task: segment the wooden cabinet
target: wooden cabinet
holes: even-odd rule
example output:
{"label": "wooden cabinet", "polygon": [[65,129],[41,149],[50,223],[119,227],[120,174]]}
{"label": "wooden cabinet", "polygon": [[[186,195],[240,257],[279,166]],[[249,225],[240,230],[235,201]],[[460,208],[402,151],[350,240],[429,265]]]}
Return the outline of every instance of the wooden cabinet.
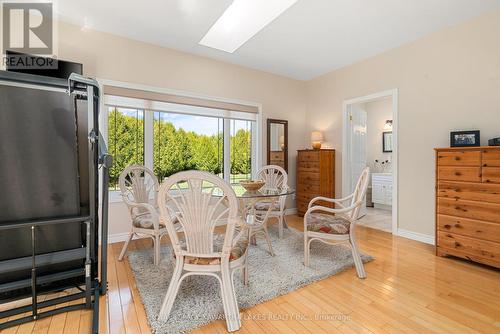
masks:
{"label": "wooden cabinet", "polygon": [[451,255],[500,268],[500,147],[476,147],[472,148],[450,148],[436,149],[436,254],[442,256]]}
{"label": "wooden cabinet", "polygon": [[[297,208],[298,215],[303,216],[307,210],[310,200],[315,197],[322,196],[331,198],[335,198],[335,150],[331,149],[321,149],[319,150],[298,150],[297,163],[296,196]],[[329,207],[333,207],[333,203],[319,202],[317,204]]]}

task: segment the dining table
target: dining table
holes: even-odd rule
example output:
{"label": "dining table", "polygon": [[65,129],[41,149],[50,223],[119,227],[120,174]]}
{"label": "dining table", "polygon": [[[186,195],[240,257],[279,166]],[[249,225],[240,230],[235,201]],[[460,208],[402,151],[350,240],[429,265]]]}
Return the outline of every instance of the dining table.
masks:
{"label": "dining table", "polygon": [[276,202],[280,200],[281,197],[291,195],[295,193],[295,190],[289,187],[273,188],[269,188],[264,185],[263,187],[257,190],[246,190],[242,185],[238,184],[233,184],[232,187],[236,194],[236,195],[240,202],[240,212],[242,217],[248,219],[248,217],[255,214],[255,205],[259,202],[265,201],[269,203],[267,211],[270,213]]}

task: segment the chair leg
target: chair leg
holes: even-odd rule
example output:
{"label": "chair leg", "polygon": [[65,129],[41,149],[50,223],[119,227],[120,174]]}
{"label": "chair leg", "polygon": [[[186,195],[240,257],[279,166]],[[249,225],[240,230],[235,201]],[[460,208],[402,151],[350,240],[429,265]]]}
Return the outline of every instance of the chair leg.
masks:
{"label": "chair leg", "polygon": [[248,251],[247,249],[247,254],[245,256],[245,261],[242,273],[243,275],[243,283],[244,285],[248,285],[249,279],[248,259]]}
{"label": "chair leg", "polygon": [[289,229],[289,228],[286,218],[285,212],[283,212],[283,225],[284,229]]}
{"label": "chair leg", "polygon": [[170,314],[181,282],[180,279],[182,272],[182,260],[177,260],[175,269],[168,288],[167,293],[163,301],[162,306],[159,313],[158,319],[162,321],[168,320]]}
{"label": "chair leg", "polygon": [[264,225],[263,228],[264,233],[269,249],[270,255],[273,256],[274,256],[274,252],[273,250],[271,241],[267,227],[267,225]]}
{"label": "chair leg", "polygon": [[155,235],[153,240],[154,242],[154,263],[156,267],[159,264],[160,260],[160,252],[161,248],[160,235]]}
{"label": "chair leg", "polygon": [[250,238],[250,244],[255,246],[257,245],[257,241],[256,236],[257,235],[253,234],[252,235]]}
{"label": "chair leg", "polygon": [[229,272],[229,268],[221,270],[222,282],[221,291],[223,302],[225,305],[225,314],[227,329],[229,332],[238,331],[241,327],[241,323],[239,311],[233,283],[231,276]]}
{"label": "chair leg", "polygon": [[304,233],[304,264],[307,268],[309,265],[309,252],[310,244],[307,235],[307,233]]}
{"label": "chair leg", "polygon": [[134,233],[135,232],[131,231],[123,247],[118,259],[120,261],[122,261],[124,257],[130,242],[133,239]]}
{"label": "chair leg", "polygon": [[350,243],[352,251],[352,254],[357,273],[357,276],[362,279],[366,278],[366,274],[365,272],[363,263],[360,256],[356,241],[355,241],[354,237],[351,236]]}
{"label": "chair leg", "polygon": [[284,226],[284,212],[280,212],[280,214],[278,218],[278,228],[279,238],[281,239],[283,238]]}

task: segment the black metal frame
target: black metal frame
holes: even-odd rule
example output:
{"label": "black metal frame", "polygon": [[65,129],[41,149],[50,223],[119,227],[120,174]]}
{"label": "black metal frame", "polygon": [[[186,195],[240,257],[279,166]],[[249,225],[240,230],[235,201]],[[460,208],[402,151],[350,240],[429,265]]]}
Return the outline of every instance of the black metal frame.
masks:
{"label": "black metal frame", "polygon": [[284,127],[284,168],[288,173],[288,122],[287,120],[275,119],[268,118],[267,121],[267,147],[266,145],[267,151],[267,165],[271,164],[270,162],[271,150],[271,146],[270,142],[271,142],[270,136],[271,132],[271,124],[282,124]]}
{"label": "black metal frame", "polygon": [[386,132],[382,132],[382,152],[385,153],[389,153],[393,152],[393,151],[392,147],[390,150],[386,150],[386,135],[391,134],[392,134],[392,131],[384,131]]}
{"label": "black metal frame", "polygon": [[[480,130],[469,130],[467,131],[454,131],[450,132],[450,147],[476,147],[480,146]],[[455,136],[457,136],[458,135],[474,135],[476,141],[472,144],[457,144]]]}
{"label": "black metal frame", "polygon": [[[105,294],[107,289],[107,270],[108,193],[109,171],[112,161],[100,136],[98,120],[99,112],[99,86],[95,80],[72,74],[68,81],[59,79],[17,73],[1,72],[0,79],[6,81],[14,81],[19,83],[62,88],[67,88],[67,92],[75,98],[87,101],[89,124],[89,215],[32,221],[0,222],[0,233],[4,230],[30,227],[32,255],[24,258],[4,261],[0,265],[0,269],[28,269],[30,263],[31,271],[31,279],[25,279],[8,283],[0,284],[0,292],[23,288],[31,288],[32,304],[11,309],[0,312],[0,319],[25,313],[31,311],[31,315],[0,323],[0,330],[9,327],[61,313],[81,309],[93,309],[93,326],[92,333],[98,333],[99,305],[99,295]],[[85,225],[86,239],[86,247],[49,253],[40,255],[36,254],[37,230],[40,226],[79,223]],[[37,268],[41,265],[62,263],[85,258],[85,265],[80,268],[52,273],[41,276],[37,275]],[[66,296],[53,298],[42,302],[37,301],[39,295],[61,290],[61,285],[38,291],[37,287],[42,283],[61,282],[68,288],[78,287],[79,291]],[[39,309],[64,303],[82,298],[86,299],[83,303],[58,307],[49,311],[39,311]],[[101,220],[98,213],[99,197],[99,166],[102,166],[102,197]],[[101,233],[101,244],[99,248],[99,221]]]}

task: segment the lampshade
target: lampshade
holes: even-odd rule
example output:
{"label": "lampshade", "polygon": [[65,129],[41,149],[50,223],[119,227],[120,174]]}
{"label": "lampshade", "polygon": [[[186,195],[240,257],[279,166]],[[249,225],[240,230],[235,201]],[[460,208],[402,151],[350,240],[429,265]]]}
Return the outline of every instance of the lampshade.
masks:
{"label": "lampshade", "polygon": [[392,130],[392,126],[393,120],[386,120],[384,127],[384,130]]}
{"label": "lampshade", "polygon": [[284,144],[284,137],[282,134],[279,138],[279,143],[280,145]]}
{"label": "lampshade", "polygon": [[323,140],[323,136],[322,132],[318,131],[313,131],[311,134],[311,141],[314,142],[322,142]]}

